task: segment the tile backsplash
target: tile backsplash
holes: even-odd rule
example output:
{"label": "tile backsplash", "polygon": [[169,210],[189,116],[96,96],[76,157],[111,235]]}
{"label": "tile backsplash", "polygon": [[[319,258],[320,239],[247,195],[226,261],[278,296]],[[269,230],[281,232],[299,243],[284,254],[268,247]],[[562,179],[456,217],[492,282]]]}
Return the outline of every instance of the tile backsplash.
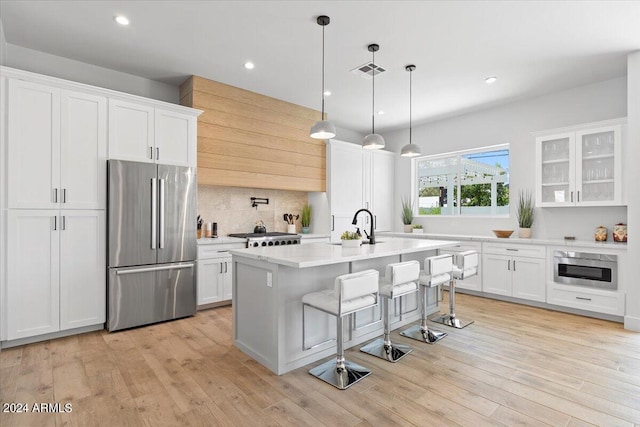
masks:
{"label": "tile backsplash", "polygon": [[[287,232],[287,225],[282,218],[284,213],[300,214],[303,206],[308,200],[308,192],[216,186],[198,185],[198,212],[205,222],[216,222],[218,226],[218,236],[225,236],[231,233],[243,233],[252,232],[257,221],[262,220],[266,226],[268,232]],[[260,204],[255,208],[251,206],[251,197],[268,198],[269,204]],[[301,231],[300,220],[295,222],[297,232]]]}

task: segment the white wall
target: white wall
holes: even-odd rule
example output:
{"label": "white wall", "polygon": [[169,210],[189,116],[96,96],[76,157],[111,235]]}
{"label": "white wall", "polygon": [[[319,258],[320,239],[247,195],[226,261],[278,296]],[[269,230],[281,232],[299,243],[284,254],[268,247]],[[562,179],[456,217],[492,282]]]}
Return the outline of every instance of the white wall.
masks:
{"label": "white wall", "polygon": [[49,54],[7,43],[3,53],[4,57],[2,65],[82,83],[173,103],[179,103],[179,88],[174,86],[125,73]]}
{"label": "white wall", "polygon": [[[626,77],[610,80],[528,100],[513,103],[440,121],[413,127],[413,142],[421,146],[423,154],[435,154],[505,143],[510,143],[510,180],[511,194],[517,194],[520,189],[535,190],[534,143],[532,132],[627,116],[627,90]],[[537,216],[533,229],[533,236],[539,238],[560,238],[570,234],[578,239],[592,240],[595,227],[602,224],[610,229],[618,222],[627,222],[627,207],[610,207],[606,208],[553,208],[537,209]],[[511,218],[421,217],[413,221],[422,224],[426,232],[480,235],[492,235],[491,229],[518,229],[512,200]],[[396,162],[395,204],[399,213],[400,197],[409,195],[411,182],[410,160],[398,156]],[[408,142],[408,129],[384,134],[388,149],[397,152]],[[398,215],[393,229],[401,232],[402,226]]]}
{"label": "white wall", "polygon": [[[640,168],[634,167],[627,171],[627,180],[635,185],[630,185],[628,191],[628,231],[627,262],[626,277],[632,280],[626,290],[626,313],[624,321],[625,328],[640,332],[640,284],[636,277],[640,255],[640,185]],[[640,50],[628,55],[628,135],[629,145],[627,155],[629,159],[635,159],[636,163],[640,157]]]}
{"label": "white wall", "polygon": [[2,20],[0,20],[0,65],[5,65],[7,46],[4,30],[3,29]]}

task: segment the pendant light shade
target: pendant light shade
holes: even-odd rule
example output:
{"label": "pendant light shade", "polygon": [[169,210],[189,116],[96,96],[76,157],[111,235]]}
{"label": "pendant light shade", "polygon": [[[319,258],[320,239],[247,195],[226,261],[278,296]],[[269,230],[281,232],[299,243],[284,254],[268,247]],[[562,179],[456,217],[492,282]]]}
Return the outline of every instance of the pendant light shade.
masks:
{"label": "pendant light shade", "polygon": [[372,62],[373,66],[372,73],[372,132],[364,138],[363,143],[363,148],[372,150],[375,149],[381,149],[385,147],[385,143],[384,138],[380,135],[375,133],[375,76],[376,72],[375,63],[375,52],[379,50],[379,44],[372,44],[368,46],[368,51],[372,52]]}
{"label": "pendant light shade", "polygon": [[409,71],[410,81],[410,88],[409,92],[410,96],[410,101],[409,105],[410,109],[409,132],[409,144],[405,145],[401,150],[401,156],[406,157],[415,157],[421,155],[421,151],[419,146],[412,143],[412,72],[416,69],[416,65],[407,65],[404,70]]}
{"label": "pendant light shade", "polygon": [[336,130],[333,124],[325,119],[324,110],[325,84],[324,86],[325,74],[325,44],[324,29],[330,22],[330,18],[327,16],[321,15],[323,16],[318,16],[317,21],[318,25],[322,26],[322,113],[321,120],[317,121],[310,129],[310,137],[316,139],[329,139],[336,136]]}

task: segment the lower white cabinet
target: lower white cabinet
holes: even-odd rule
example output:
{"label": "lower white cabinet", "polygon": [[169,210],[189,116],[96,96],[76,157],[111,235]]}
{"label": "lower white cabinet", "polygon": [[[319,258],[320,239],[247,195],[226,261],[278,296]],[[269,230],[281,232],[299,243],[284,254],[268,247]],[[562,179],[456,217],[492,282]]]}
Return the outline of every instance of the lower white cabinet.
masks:
{"label": "lower white cabinet", "polygon": [[616,315],[624,315],[625,311],[625,294],[622,292],[588,288],[577,286],[572,286],[555,283],[550,283],[547,290],[547,303],[595,312]]}
{"label": "lower white cabinet", "polygon": [[546,297],[545,292],[546,287],[545,280],[545,254],[546,250],[544,246],[509,244],[486,243],[483,247],[482,268],[482,288],[483,292],[515,297],[523,299],[545,302]]}
{"label": "lower white cabinet", "polygon": [[232,257],[227,252],[223,252],[218,256],[214,258],[198,260],[197,265],[197,306],[231,300],[232,296],[232,292],[231,288],[232,284]]}
{"label": "lower white cabinet", "polygon": [[5,340],[24,338],[63,330],[104,323],[106,299],[105,216],[104,211],[60,210],[8,210],[7,215],[7,296],[3,308],[7,314],[7,324]]}

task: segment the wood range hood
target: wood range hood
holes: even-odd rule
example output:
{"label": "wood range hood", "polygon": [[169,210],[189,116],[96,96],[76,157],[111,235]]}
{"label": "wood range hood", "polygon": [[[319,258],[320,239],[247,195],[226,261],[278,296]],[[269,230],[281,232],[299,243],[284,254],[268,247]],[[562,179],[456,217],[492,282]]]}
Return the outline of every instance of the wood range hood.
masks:
{"label": "wood range hood", "polygon": [[326,150],[324,141],[310,138],[309,129],[320,118],[321,112],[193,75],[180,86],[180,104],[205,111],[198,118],[198,147],[197,151],[198,183],[208,185],[274,189],[300,191],[326,191]]}

